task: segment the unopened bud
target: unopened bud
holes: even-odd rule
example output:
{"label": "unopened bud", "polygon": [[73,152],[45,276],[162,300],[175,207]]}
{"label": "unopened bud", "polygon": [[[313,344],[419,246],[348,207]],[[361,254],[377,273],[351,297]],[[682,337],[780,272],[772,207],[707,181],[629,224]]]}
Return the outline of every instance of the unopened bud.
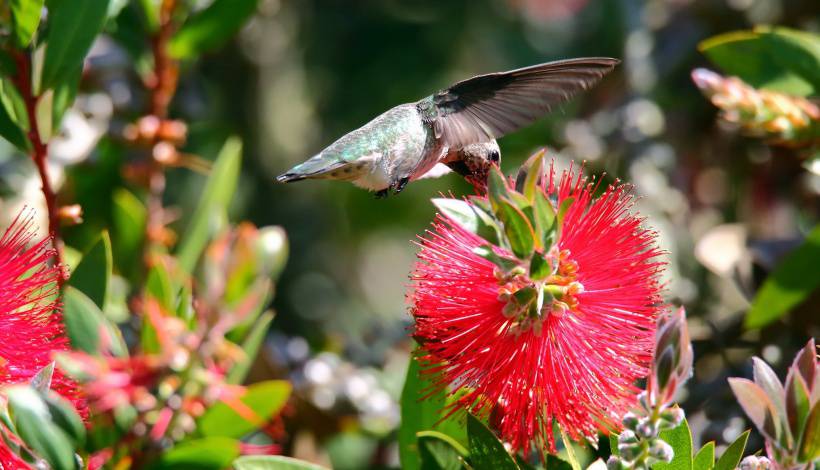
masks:
{"label": "unopened bud", "polygon": [[661,439],[657,438],[651,442],[649,449],[649,456],[662,462],[671,462],[674,456],[674,452],[672,447],[667,443]]}
{"label": "unopened bud", "polygon": [[71,205],[63,206],[58,209],[58,217],[64,224],[69,225],[75,225],[79,224],[83,222],[83,211],[82,207],[78,204],[73,204]]}
{"label": "unopened bud", "polygon": [[621,459],[616,456],[612,455],[607,461],[607,470],[625,470],[629,468]]}
{"label": "unopened bud", "polygon": [[158,139],[171,142],[176,145],[181,145],[185,142],[187,134],[187,127],[184,122],[177,120],[163,120],[160,124],[157,134]]}
{"label": "unopened bud", "polygon": [[618,437],[619,444],[631,444],[639,442],[639,438],[637,436],[633,431],[629,430],[624,430]]}
{"label": "unopened bud", "polygon": [[630,462],[636,460],[641,454],[643,450],[643,445],[640,443],[636,443],[632,444],[618,444],[618,451],[621,457],[625,460]]}
{"label": "unopened bud", "polygon": [[174,145],[168,142],[162,141],[155,145],[152,150],[152,156],[155,161],[163,165],[169,166],[174,165],[179,161],[179,154]]}
{"label": "unopened bud", "polygon": [[625,429],[634,431],[639,423],[639,419],[638,416],[631,412],[627,412],[624,416],[622,420],[622,424],[624,425]]}
{"label": "unopened bud", "polygon": [[758,457],[751,455],[746,457],[740,462],[739,469],[742,470],[758,470],[759,466],[759,462]]}
{"label": "unopened bud", "polygon": [[659,431],[657,423],[653,421],[649,418],[642,418],[636,428],[636,434],[640,437],[644,439],[650,439],[656,437]]}
{"label": "unopened bud", "polygon": [[677,427],[683,420],[685,415],[683,409],[677,407],[672,408],[668,408],[662,411],[660,415],[660,429],[671,429]]}

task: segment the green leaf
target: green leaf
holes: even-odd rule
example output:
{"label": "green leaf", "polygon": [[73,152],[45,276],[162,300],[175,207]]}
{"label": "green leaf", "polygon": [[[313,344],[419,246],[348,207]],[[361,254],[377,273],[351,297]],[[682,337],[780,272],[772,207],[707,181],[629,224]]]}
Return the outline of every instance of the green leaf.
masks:
{"label": "green leaf", "polygon": [[715,445],[714,441],[710,441],[701,448],[695,455],[693,463],[693,470],[711,470],[715,465]]}
{"label": "green leaf", "polygon": [[544,158],[545,150],[542,149],[527,160],[528,167],[522,190],[520,190],[529,201],[534,201],[536,193],[539,192],[538,183],[543,173]]}
{"label": "green leaf", "polygon": [[107,231],[103,231],[82,257],[80,262],[71,274],[68,284],[80,291],[87,296],[102,310],[105,306],[108,286],[112,275],[112,262],[111,242]]}
{"label": "green leaf", "polygon": [[0,81],[0,100],[6,112],[11,120],[23,133],[27,133],[30,129],[29,118],[26,104],[22,95],[10,78],[4,77]]}
{"label": "green leaf", "polygon": [[254,324],[241,346],[243,351],[244,355],[227,375],[227,382],[231,384],[238,384],[243,382],[249,371],[267,334],[270,325],[274,317],[273,312],[268,311],[262,314]]}
{"label": "green leaf", "polygon": [[570,465],[573,470],[581,470],[581,466],[575,453],[575,449],[571,440],[564,429],[558,425],[558,427]]}
{"label": "green leaf", "polygon": [[463,446],[447,435],[434,431],[424,431],[417,434],[422,470],[457,470],[463,468],[464,464],[464,460],[468,455],[468,451]]}
{"label": "green leaf", "polygon": [[77,93],[82,74],[82,67],[78,67],[68,73],[65,77],[61,77],[60,81],[55,86],[53,90],[52,118],[52,125],[54,129],[59,129],[65,112],[70,108],[74,101]]}
{"label": "green leaf", "polygon": [[52,422],[48,407],[44,399],[32,388],[25,386],[14,386],[7,389],[7,396],[17,432],[21,439],[41,457],[55,470],[72,470],[78,468],[74,453],[74,449],[69,436]]}
{"label": "green leaf", "polygon": [[289,457],[269,455],[264,456],[246,456],[240,457],[233,462],[233,470],[327,470],[326,468],[309,462]]}
{"label": "green leaf", "polygon": [[514,470],[518,470],[519,468],[512,456],[507,451],[504,446],[489,428],[471,414],[467,415],[467,425],[471,463],[474,469]]}
{"label": "green leaf", "polygon": [[258,0],[214,0],[208,7],[190,16],[170,41],[169,50],[172,56],[182,59],[196,56],[219,47],[237,32],[249,16],[255,12]]}
{"label": "green leaf", "polygon": [[807,96],[820,93],[820,35],[781,28],[758,27],[753,31],[739,31],[727,33],[708,39],[700,44],[698,48],[727,74],[737,76],[754,87],[763,88],[800,96]]}
{"label": "green leaf", "polygon": [[493,263],[501,269],[505,273],[519,266],[519,262],[516,260],[500,256],[493,249],[491,245],[484,245],[473,249],[473,253]]}
{"label": "green leaf", "polygon": [[123,188],[118,188],[113,194],[113,206],[112,211],[115,258],[120,272],[130,273],[140,261],[139,256],[145,235],[147,211],[142,202],[131,192]]}
{"label": "green leaf", "polygon": [[[291,386],[289,382],[282,380],[269,380],[248,386],[245,393],[237,400],[242,403],[241,409],[236,410],[224,400],[213,405],[198,421],[197,431],[204,437],[226,437],[239,438],[255,430],[277,414],[286,403],[291,393]],[[252,412],[252,416],[248,416],[248,412]]]}
{"label": "green leaf", "polygon": [[504,231],[510,244],[511,249],[516,256],[520,258],[528,258],[532,253],[536,244],[534,231],[529,221],[522,211],[516,207],[507,199],[501,199],[498,204],[498,215],[503,224]]}
{"label": "green leaf", "polygon": [[54,370],[55,363],[52,361],[35,374],[29,381],[29,385],[39,393],[46,393],[50,389]]}
{"label": "green leaf", "polygon": [[810,462],[820,458],[820,400],[814,404],[814,405],[807,419],[803,433],[803,437],[800,446],[798,455],[800,462]]}
{"label": "green leaf", "polygon": [[794,369],[790,369],[787,379],[785,393],[785,398],[786,414],[790,431],[796,443],[800,443],[807,418],[809,414],[811,404],[810,399],[809,390],[801,374]]}
{"label": "green leaf", "polygon": [[30,143],[25,133],[14,120],[2,103],[0,103],[0,135],[6,140],[22,152],[28,152],[30,148]]}
{"label": "green leaf", "polygon": [[414,356],[410,361],[401,397],[401,424],[398,434],[401,468],[407,470],[416,470],[420,468],[420,453],[417,443],[417,432],[435,430],[449,436],[462,445],[467,442],[466,431],[455,415],[442,419],[448,412],[445,408],[447,404],[447,398],[445,392],[431,389],[432,385],[429,378],[420,374],[421,368]]}
{"label": "green leaf", "polygon": [[40,21],[44,0],[10,0],[10,7],[13,26],[13,31],[17,46],[22,49],[27,47],[31,41],[36,31]]}
{"label": "green leaf", "polygon": [[667,463],[660,462],[653,465],[652,468],[656,470],[693,470],[693,457],[692,455],[693,447],[691,431],[685,418],[676,428],[668,430],[661,431],[660,438],[669,444],[674,449],[674,456],[671,462]]}
{"label": "green leaf", "polygon": [[504,199],[509,197],[509,187],[508,189],[507,179],[498,167],[492,166],[488,176],[488,198],[494,211],[497,210],[499,202]]}
{"label": "green leaf", "polygon": [[545,252],[551,247],[555,239],[555,232],[557,228],[557,219],[555,210],[544,194],[540,191],[535,193],[534,206],[534,218],[536,233],[544,248]]}
{"label": "green leaf", "polygon": [[215,225],[226,218],[227,207],[234,193],[239,177],[242,145],[240,140],[234,137],[227,140],[218,156],[203,190],[201,199],[193,215],[189,225],[183,233],[178,250],[179,265],[187,272],[192,272],[202,251],[215,231]]}
{"label": "green leaf", "polygon": [[786,256],[766,279],[753,300],[744,322],[745,328],[760,328],[777,320],[803,301],[816,289],[820,286],[820,276],[816,275],[817,267],[820,263],[820,223],[808,235],[805,241],[797,248]]}
{"label": "green leaf", "polygon": [[108,338],[106,342],[114,355],[123,356],[127,354],[127,350],[118,330],[109,323],[97,305],[87,296],[72,286],[66,286],[63,292],[63,317],[66,329],[66,333],[70,340],[72,348],[96,355],[100,353],[101,340],[100,336],[103,332]]}
{"label": "green leaf", "polygon": [[151,267],[147,277],[145,286],[147,295],[155,299],[166,312],[170,312],[175,310],[174,295],[174,290],[170,274],[163,263],[158,263]]}
{"label": "green leaf", "polygon": [[49,25],[46,35],[46,50],[41,79],[41,90],[54,88],[65,79],[73,74],[80,67],[95,38],[102,28],[106,18],[109,0],[54,0],[49,2]]}
{"label": "green leaf", "polygon": [[56,393],[51,392],[46,394],[40,393],[46,404],[50,417],[51,422],[53,423],[68,436],[71,441],[73,446],[79,448],[84,445],[86,436],[86,430],[84,422],[77,413],[72,403]]}
{"label": "green leaf", "polygon": [[468,231],[475,234],[491,243],[495,244],[499,243],[498,236],[500,229],[490,216],[480,208],[475,206],[467,201],[449,198],[437,198],[431,200],[441,214]]}
{"label": "green leaf", "polygon": [[738,466],[743,455],[750,432],[749,430],[746,430],[727,448],[718,460],[715,466],[715,470],[733,470]]}
{"label": "green leaf", "polygon": [[226,468],[240,456],[240,444],[237,440],[224,437],[209,437],[204,439],[187,440],[164,452],[161,457],[151,468],[158,470],[185,470],[189,469],[206,470],[221,470]]}
{"label": "green leaf", "polygon": [[533,280],[544,280],[553,272],[549,263],[542,254],[536,253],[531,260],[529,271],[529,277]]}

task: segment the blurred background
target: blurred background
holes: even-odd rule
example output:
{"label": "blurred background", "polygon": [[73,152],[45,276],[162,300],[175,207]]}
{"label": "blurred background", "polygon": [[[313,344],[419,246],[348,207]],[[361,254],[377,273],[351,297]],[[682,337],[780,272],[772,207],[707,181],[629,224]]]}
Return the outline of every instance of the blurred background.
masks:
{"label": "blurred background", "polygon": [[[787,317],[762,330],[743,331],[742,324],[750,296],[781,255],[798,244],[817,221],[820,208],[820,174],[811,172],[796,152],[742,136],[716,119],[717,111],[690,81],[691,69],[711,65],[696,49],[699,42],[716,34],[764,23],[820,32],[820,6],[816,0],[480,0],[427,1],[260,0],[257,12],[231,44],[193,64],[183,63],[179,88],[169,114],[190,123],[186,152],[211,161],[228,135],[239,135],[245,143],[241,181],[232,206],[232,219],[285,227],[290,241],[290,260],[276,288],[274,324],[250,379],[291,378],[296,396],[285,416],[285,453],[340,468],[386,468],[399,466],[395,435],[399,419],[398,403],[410,350],[405,294],[416,248],[413,241],[428,228],[435,211],[429,200],[441,193],[468,194],[473,190],[456,175],[413,183],[397,197],[379,200],[347,183],[317,181],[279,186],[273,178],[393,105],[416,100],[466,77],[569,57],[610,55],[624,62],[599,85],[527,129],[501,139],[502,167],[509,174],[530,154],[545,145],[559,167],[586,161],[586,173],[631,182],[640,198],[638,209],[656,231],[666,254],[668,301],[687,307],[696,355],[695,375],[681,400],[698,443],[715,440],[719,449],[749,426],[726,385],[726,376],[751,376],[750,356],[761,355],[781,373],[809,336],[820,337],[820,299],[815,295]],[[60,138],[52,146],[52,174],[73,184],[61,189],[61,197],[84,206],[86,222],[66,233],[70,245],[79,246],[107,222],[113,190],[129,179],[122,167],[131,157],[121,142],[124,127],[144,112],[145,93],[139,81],[139,47],[129,27],[130,2],[92,49],[75,106],[67,113]],[[7,218],[22,204],[40,205],[39,179],[31,162],[0,142],[0,207]],[[205,181],[202,175],[184,168],[169,171],[165,205],[176,209],[176,226],[184,226]]]}

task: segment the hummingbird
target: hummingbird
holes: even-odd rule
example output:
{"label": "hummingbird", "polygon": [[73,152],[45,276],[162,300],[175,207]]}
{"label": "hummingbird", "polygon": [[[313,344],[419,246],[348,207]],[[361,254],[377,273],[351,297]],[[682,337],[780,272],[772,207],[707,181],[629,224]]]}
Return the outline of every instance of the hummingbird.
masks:
{"label": "hummingbird", "polygon": [[490,167],[500,161],[500,152],[496,139],[530,124],[550,112],[552,108],[568,100],[578,92],[590,88],[621,61],[612,58],[592,57],[554,61],[509,71],[480,75],[464,80],[415,102],[398,105],[378,116],[363,126],[344,135],[319,153],[276,178],[283,183],[308,179],[329,179],[349,181],[358,186],[376,192],[377,198],[400,193],[410,181],[426,177],[434,177],[452,170],[462,175],[475,185],[485,181]]}

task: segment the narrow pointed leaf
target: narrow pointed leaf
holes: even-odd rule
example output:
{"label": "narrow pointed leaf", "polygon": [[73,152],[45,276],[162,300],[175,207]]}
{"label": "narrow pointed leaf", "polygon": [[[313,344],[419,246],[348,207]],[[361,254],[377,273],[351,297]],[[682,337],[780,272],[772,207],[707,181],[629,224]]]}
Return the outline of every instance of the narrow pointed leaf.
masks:
{"label": "narrow pointed leaf", "polygon": [[186,272],[192,272],[196,265],[200,255],[219,224],[226,218],[227,209],[238,183],[241,161],[242,144],[238,138],[231,138],[226,141],[219,154],[204,188],[198,205],[187,227],[182,233],[182,237],[178,249],[178,256],[180,265]]}
{"label": "narrow pointed leaf", "polygon": [[726,449],[716,463],[715,470],[733,470],[737,468],[743,455],[750,432],[749,430],[746,430]]}
{"label": "narrow pointed leaf", "polygon": [[55,0],[49,3],[49,25],[45,39],[47,45],[41,79],[41,90],[54,88],[64,79],[71,76],[77,69],[81,67],[84,59],[89,50],[94,39],[101,30],[106,19],[109,0]]}
{"label": "narrow pointed leaf", "polygon": [[801,462],[809,462],[814,460],[820,458],[820,402],[816,402],[809,415],[804,428],[802,440],[800,444],[798,457]]}
{"label": "narrow pointed leaf", "polygon": [[20,438],[55,470],[73,470],[78,468],[75,458],[73,446],[68,435],[53,423],[45,401],[34,389],[24,386],[15,386],[7,389],[9,407],[13,414],[15,427]]}
{"label": "narrow pointed leaf", "polygon": [[754,381],[766,394],[774,406],[776,413],[775,418],[782,423],[788,423],[784,401],[785,393],[783,386],[775,373],[764,361],[757,357],[753,357],[753,374]]}
{"label": "narrow pointed leaf", "polygon": [[497,210],[499,202],[503,199],[508,197],[509,190],[506,178],[498,167],[493,166],[490,171],[488,177],[488,198],[494,211]]}
{"label": "narrow pointed leaf", "polygon": [[518,465],[492,431],[476,418],[469,413],[467,416],[467,428],[471,461],[473,468],[482,469],[511,470],[519,470]]}
{"label": "narrow pointed leaf", "polygon": [[247,387],[246,392],[234,402],[223,400],[210,407],[197,423],[197,431],[204,437],[224,437],[239,438],[253,431],[265,423],[272,417],[278,414],[282,407],[286,404],[291,392],[291,386],[289,382],[282,380],[270,380],[253,384]]}
{"label": "narrow pointed leaf", "polygon": [[249,371],[267,334],[270,325],[274,317],[273,312],[264,312],[256,321],[241,346],[244,355],[231,370],[227,377],[227,382],[233,384],[239,384],[243,382]]}
{"label": "narrow pointed leaf", "polygon": [[530,272],[530,279],[535,280],[541,280],[545,279],[552,273],[552,269],[548,261],[540,253],[535,253],[531,260],[529,272]]}
{"label": "narrow pointed leaf", "polygon": [[820,225],[817,225],[807,236],[805,242],[780,261],[773,271],[766,279],[753,300],[744,322],[745,328],[760,328],[777,320],[804,301],[808,296],[820,286],[820,276],[816,275],[817,267],[820,262]]}
{"label": "narrow pointed leaf", "polygon": [[463,468],[463,459],[467,456],[467,451],[451,438],[444,434],[433,431],[418,432],[418,444],[421,461],[421,469],[426,470],[458,470]]}
{"label": "narrow pointed leaf", "polygon": [[712,470],[715,465],[715,443],[712,441],[704,445],[696,454],[693,461],[693,470]]}
{"label": "narrow pointed leaf", "polygon": [[788,424],[795,442],[799,444],[802,436],[802,433],[811,407],[809,392],[808,388],[803,378],[795,369],[791,369],[788,376],[785,393],[786,397],[786,411],[788,419]]}
{"label": "narrow pointed leaf", "polygon": [[510,244],[511,249],[515,255],[521,258],[526,258],[531,255],[535,247],[535,233],[529,221],[522,211],[516,207],[507,199],[503,199],[499,201],[498,212],[499,217],[502,222],[504,231]]}
{"label": "narrow pointed leaf", "polygon": [[498,234],[500,229],[490,216],[481,209],[463,200],[448,198],[436,198],[431,201],[442,215],[446,216],[450,221],[457,224],[466,230],[475,234],[493,244],[498,244]]}
{"label": "narrow pointed leaf", "polygon": [[442,419],[448,412],[446,408],[448,401],[444,391],[430,391],[431,384],[430,378],[421,374],[421,368],[415,356],[410,360],[401,397],[401,425],[398,430],[399,452],[401,469],[415,470],[419,469],[421,464],[417,438],[417,433],[425,431],[434,430],[449,436],[463,445],[467,440],[463,423],[459,423],[458,415],[452,415],[446,419]]}
{"label": "narrow pointed leaf", "polygon": [[329,470],[324,467],[305,461],[289,457],[276,455],[250,455],[237,458],[233,463],[233,470]]}
{"label": "narrow pointed leaf", "polygon": [[46,393],[51,387],[52,378],[54,370],[54,362],[52,361],[47,366],[42,368],[29,382],[29,384],[32,388],[41,393]]}
{"label": "narrow pointed leaf", "polygon": [[10,4],[11,16],[13,24],[13,31],[17,46],[20,48],[26,48],[31,41],[36,31],[40,21],[44,0],[10,0]]}
{"label": "narrow pointed leaf", "polygon": [[240,456],[240,442],[234,439],[223,437],[210,437],[202,439],[186,440],[164,452],[156,463],[150,468],[158,470],[184,470],[188,469],[209,470],[221,470],[226,468]]}
{"label": "narrow pointed leaf", "polygon": [[545,150],[543,149],[531,156],[528,162],[530,164],[525,179],[522,192],[529,201],[534,201],[535,197],[535,193],[539,191],[538,187],[538,183],[543,173],[544,158]]}
{"label": "narrow pointed leaf", "polygon": [[770,439],[777,440],[776,422],[773,419],[775,412],[774,406],[769,398],[763,390],[755,383],[746,379],[740,378],[729,378],[728,381],[733,392],[744,411],[760,432],[768,436]]}
{"label": "narrow pointed leaf", "polygon": [[796,368],[803,378],[808,387],[811,389],[816,380],[817,368],[817,364],[815,348],[815,342],[812,337],[803,348],[798,353],[793,361],[792,368]]}
{"label": "narrow pointed leaf", "polygon": [[106,342],[114,355],[122,356],[127,354],[127,349],[118,330],[110,324],[98,307],[90,298],[72,286],[67,286],[63,292],[63,316],[67,335],[73,348],[92,354],[98,354],[103,353],[100,349],[102,344],[101,335],[106,335]]}
{"label": "narrow pointed leaf", "polygon": [[111,277],[113,267],[111,241],[107,231],[103,231],[82,257],[80,262],[71,274],[68,284],[82,292],[89,298],[102,310],[105,306],[107,292]]}
{"label": "narrow pointed leaf", "polygon": [[250,15],[256,10],[258,0],[214,0],[209,6],[189,17],[172,39],[169,45],[170,53],[177,58],[190,58],[208,51],[218,48],[237,32]]}

